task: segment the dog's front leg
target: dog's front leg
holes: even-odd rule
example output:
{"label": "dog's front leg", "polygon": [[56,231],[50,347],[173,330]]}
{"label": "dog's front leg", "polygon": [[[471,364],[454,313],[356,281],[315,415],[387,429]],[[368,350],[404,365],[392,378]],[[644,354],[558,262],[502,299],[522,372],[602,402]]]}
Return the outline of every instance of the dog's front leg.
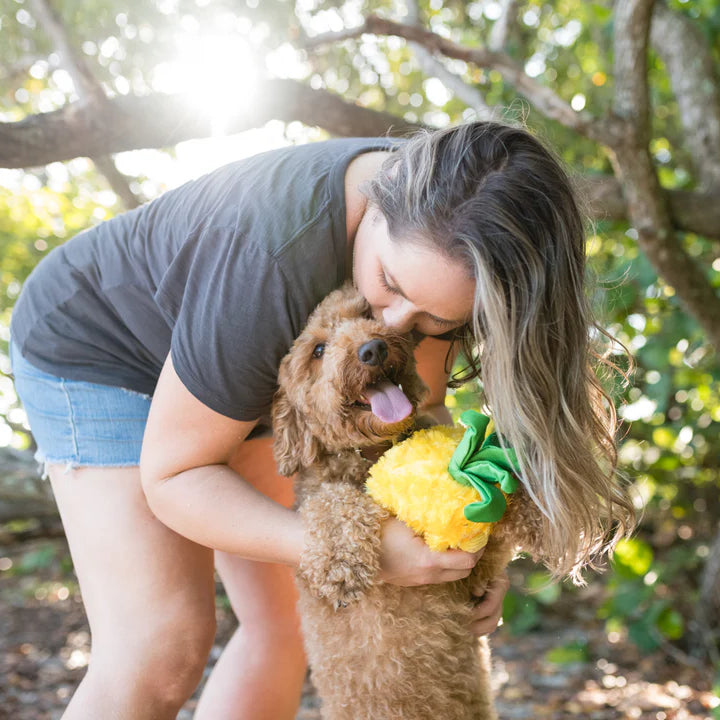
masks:
{"label": "dog's front leg", "polygon": [[515,549],[507,540],[495,538],[491,535],[480,560],[471,573],[469,580],[469,586],[476,599],[483,595],[495,579],[502,575],[507,566],[514,557]]}
{"label": "dog's front leg", "polygon": [[335,608],[343,607],[355,601],[370,587],[375,583],[380,566],[381,524],[389,515],[361,490],[347,483],[323,483],[313,494],[305,499],[300,508],[300,513],[304,520],[306,547],[302,554],[298,570],[299,574],[306,582],[311,593],[317,597],[325,599]]}
{"label": "dog's front leg", "polygon": [[520,550],[530,553],[534,560],[538,559],[542,551],[542,516],[523,487],[516,490],[504,516],[493,529],[483,555],[473,571],[471,578],[471,586],[475,594],[479,595],[491,584],[494,579],[502,574],[506,567]]}

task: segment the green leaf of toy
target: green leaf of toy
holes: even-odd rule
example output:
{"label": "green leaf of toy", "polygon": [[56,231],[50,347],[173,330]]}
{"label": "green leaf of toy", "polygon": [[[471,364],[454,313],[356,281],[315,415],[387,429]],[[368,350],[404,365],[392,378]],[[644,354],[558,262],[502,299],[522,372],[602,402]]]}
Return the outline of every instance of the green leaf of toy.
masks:
{"label": "green leaf of toy", "polygon": [[486,415],[470,410],[463,413],[459,419],[466,428],[465,433],[450,461],[448,471],[455,480],[463,485],[473,487],[480,495],[481,500],[468,504],[464,509],[464,517],[473,522],[496,522],[502,517],[507,505],[503,492],[509,494],[517,489],[517,480],[512,473],[517,472],[518,464],[515,452],[511,449],[503,450],[496,432],[485,438],[485,433],[490,420]]}

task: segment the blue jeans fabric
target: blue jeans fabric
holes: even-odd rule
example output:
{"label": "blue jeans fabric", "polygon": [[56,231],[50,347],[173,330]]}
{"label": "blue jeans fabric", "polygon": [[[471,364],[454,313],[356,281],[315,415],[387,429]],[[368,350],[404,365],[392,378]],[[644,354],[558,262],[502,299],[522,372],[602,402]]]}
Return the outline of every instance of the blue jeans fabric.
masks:
{"label": "blue jeans fabric", "polygon": [[48,463],[65,464],[67,468],[85,466],[125,467],[138,465],[144,431],[152,397],[128,389],[62,378],[42,371],[28,362],[11,341],[10,358],[16,392],[25,410],[32,433],[38,447],[36,459],[47,467]]}

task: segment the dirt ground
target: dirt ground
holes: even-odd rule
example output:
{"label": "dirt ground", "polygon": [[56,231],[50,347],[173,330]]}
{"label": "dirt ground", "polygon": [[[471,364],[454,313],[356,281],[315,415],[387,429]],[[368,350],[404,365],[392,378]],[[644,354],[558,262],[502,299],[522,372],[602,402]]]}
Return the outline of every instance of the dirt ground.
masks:
{"label": "dirt ground", "polygon": [[[675,652],[660,651],[644,656],[621,636],[609,638],[595,614],[596,592],[589,590],[571,603],[558,602],[544,612],[541,629],[515,637],[502,627],[493,635],[494,677],[499,712],[502,720],[585,718],[589,720],[704,720],[719,717],[716,698],[711,692],[707,670],[693,665],[689,659]],[[16,720],[57,720],[88,665],[89,634],[77,587],[69,570],[67,550],[62,537],[0,547],[0,718]],[[236,624],[221,597],[217,602],[218,628],[216,643],[206,670],[207,676]],[[308,678],[297,720],[320,720],[319,703]],[[582,659],[553,663],[546,655],[556,647],[583,646]],[[182,720],[190,720],[202,684],[178,717]]]}

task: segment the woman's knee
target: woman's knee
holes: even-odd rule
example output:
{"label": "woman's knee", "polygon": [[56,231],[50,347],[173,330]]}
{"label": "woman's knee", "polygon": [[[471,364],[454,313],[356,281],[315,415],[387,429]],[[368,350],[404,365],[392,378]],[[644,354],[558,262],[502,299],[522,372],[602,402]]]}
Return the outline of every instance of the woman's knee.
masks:
{"label": "woman's knee", "polygon": [[111,678],[113,683],[121,683],[139,693],[169,707],[179,707],[190,697],[202,678],[215,637],[216,625],[213,605],[212,611],[195,607],[163,613],[153,619],[148,617],[132,627],[116,628],[114,633],[103,632],[93,633],[89,673],[97,677]]}
{"label": "woman's knee", "polygon": [[302,656],[304,651],[303,637],[299,617],[294,605],[289,605],[283,609],[276,608],[276,612],[249,612],[240,617],[240,626],[238,630],[253,647],[266,649],[269,654],[297,655]]}
{"label": "woman's knee", "polygon": [[303,638],[299,620],[295,617],[278,618],[274,621],[266,616],[255,616],[242,621],[238,629],[255,647],[280,648],[293,652],[301,650],[303,646]]}
{"label": "woman's knee", "polygon": [[292,569],[283,565],[253,562],[230,554],[215,552],[215,563],[234,611],[242,626],[246,628],[248,634],[258,634],[270,637],[286,636],[291,637],[299,633],[299,623],[297,611],[297,592],[294,582]]}

